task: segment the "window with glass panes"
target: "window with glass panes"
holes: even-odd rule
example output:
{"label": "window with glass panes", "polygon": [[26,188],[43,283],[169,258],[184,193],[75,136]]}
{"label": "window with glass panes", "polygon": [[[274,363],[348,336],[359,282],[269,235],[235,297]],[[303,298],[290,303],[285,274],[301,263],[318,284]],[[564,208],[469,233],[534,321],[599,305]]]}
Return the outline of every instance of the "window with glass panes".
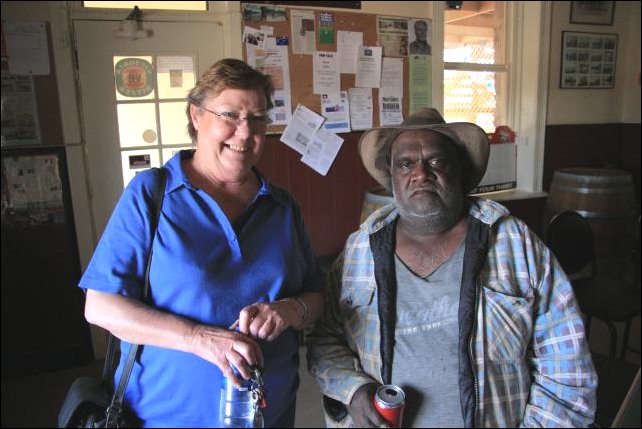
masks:
{"label": "window with glass panes", "polygon": [[114,90],[117,114],[119,142],[123,172],[124,187],[139,172],[149,168],[161,166],[179,150],[191,147],[191,141],[185,125],[188,92],[195,85],[195,58],[190,55],[156,55],[152,53],[148,55],[113,55],[114,77]]}
{"label": "window with glass panes", "polygon": [[488,133],[494,132],[496,125],[507,124],[507,101],[509,69],[506,63],[505,46],[505,2],[494,1],[476,2],[463,1],[460,9],[444,9],[444,117],[447,122],[462,121],[476,123]]}

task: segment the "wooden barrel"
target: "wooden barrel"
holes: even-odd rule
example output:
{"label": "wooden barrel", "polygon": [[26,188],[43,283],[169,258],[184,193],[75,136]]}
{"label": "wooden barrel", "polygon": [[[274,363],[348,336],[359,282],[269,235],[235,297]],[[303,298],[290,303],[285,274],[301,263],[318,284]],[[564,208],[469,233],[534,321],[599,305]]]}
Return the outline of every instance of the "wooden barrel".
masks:
{"label": "wooden barrel", "polygon": [[360,223],[362,223],[366,220],[368,216],[378,209],[388,204],[393,202],[393,198],[391,194],[383,187],[377,187],[369,190],[365,192],[363,205],[361,214]]}
{"label": "wooden barrel", "polygon": [[568,168],[557,170],[554,174],[546,204],[544,223],[545,232],[550,220],[555,214],[568,210],[576,211],[586,218],[591,225],[594,235],[596,258],[601,259],[623,258],[630,256],[634,246],[636,222],[635,194],[632,174],[625,171],[613,169],[585,168]]}

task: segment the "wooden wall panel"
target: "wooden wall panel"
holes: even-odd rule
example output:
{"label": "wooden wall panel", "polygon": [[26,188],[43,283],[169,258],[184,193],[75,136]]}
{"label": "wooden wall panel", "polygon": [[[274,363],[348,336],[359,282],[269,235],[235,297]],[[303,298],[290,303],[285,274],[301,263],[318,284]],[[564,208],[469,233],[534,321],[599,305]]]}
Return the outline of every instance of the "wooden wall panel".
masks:
{"label": "wooden wall panel", "polygon": [[621,124],[579,124],[577,125],[555,125],[546,127],[543,185],[545,191],[549,190],[553,175],[556,169],[571,167],[604,167],[608,165],[620,165],[622,132]]}
{"label": "wooden wall panel", "polygon": [[546,127],[545,150],[543,172],[543,190],[548,191],[555,171],[560,168],[575,167],[604,167],[609,166],[626,170],[632,173],[635,179],[638,206],[640,202],[640,124],[595,124],[551,125]]}
{"label": "wooden wall panel", "polygon": [[336,254],[340,252],[349,234],[358,228],[364,193],[375,186],[376,182],[368,174],[362,165],[357,149],[360,132],[341,134],[345,141],[333,165],[326,176],[322,176],[300,161],[300,155],[279,141],[279,135],[270,135],[267,139],[266,148],[260,161],[258,167],[272,182],[289,190],[300,205],[311,239],[312,245],[318,256]]}
{"label": "wooden wall panel", "polygon": [[622,139],[621,156],[620,160],[622,168],[633,173],[636,187],[636,192],[638,207],[640,206],[641,176],[641,164],[642,160],[641,149],[641,129],[640,124],[622,124]]}

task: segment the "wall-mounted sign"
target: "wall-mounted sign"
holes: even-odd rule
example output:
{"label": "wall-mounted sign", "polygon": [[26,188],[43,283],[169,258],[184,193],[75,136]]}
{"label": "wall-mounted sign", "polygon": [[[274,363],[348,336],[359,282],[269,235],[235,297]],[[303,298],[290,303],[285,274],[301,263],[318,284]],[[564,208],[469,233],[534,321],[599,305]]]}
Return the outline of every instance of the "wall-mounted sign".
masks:
{"label": "wall-mounted sign", "polygon": [[144,59],[136,58],[126,58],[116,62],[115,71],[116,88],[118,92],[123,95],[129,97],[143,97],[151,93],[154,88],[154,77],[152,64]]}
{"label": "wall-mounted sign", "polygon": [[129,155],[129,165],[130,169],[146,169],[151,168],[151,158],[150,154],[138,154],[134,155]]}
{"label": "wall-mounted sign", "polygon": [[50,75],[50,60],[48,50],[47,30],[45,22],[35,21],[24,21],[2,20],[2,42],[3,56],[8,62],[8,70],[11,75]]}
{"label": "wall-mounted sign", "polygon": [[29,144],[38,144],[42,143],[41,139],[33,76],[29,75],[13,75],[3,72],[1,77],[2,89],[2,108],[1,117],[2,121],[1,138],[1,143],[2,147],[9,146],[15,146]]}

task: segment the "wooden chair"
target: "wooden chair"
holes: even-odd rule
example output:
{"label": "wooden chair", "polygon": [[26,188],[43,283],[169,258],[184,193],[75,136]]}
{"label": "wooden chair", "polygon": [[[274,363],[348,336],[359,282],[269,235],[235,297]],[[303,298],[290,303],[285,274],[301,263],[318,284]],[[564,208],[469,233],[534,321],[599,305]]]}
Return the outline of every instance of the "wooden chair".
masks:
{"label": "wooden chair", "polygon": [[581,310],[586,316],[586,334],[588,339],[590,328],[591,318],[595,317],[606,324],[610,332],[610,356],[615,358],[617,349],[617,332],[614,322],[624,322],[625,326],[622,349],[619,359],[624,359],[627,351],[632,319],[640,313],[641,303],[640,287],[615,278],[598,275],[595,253],[593,234],[591,227],[587,220],[575,211],[564,211],[551,219],[547,233],[546,242],[562,266],[571,281],[573,289]]}

